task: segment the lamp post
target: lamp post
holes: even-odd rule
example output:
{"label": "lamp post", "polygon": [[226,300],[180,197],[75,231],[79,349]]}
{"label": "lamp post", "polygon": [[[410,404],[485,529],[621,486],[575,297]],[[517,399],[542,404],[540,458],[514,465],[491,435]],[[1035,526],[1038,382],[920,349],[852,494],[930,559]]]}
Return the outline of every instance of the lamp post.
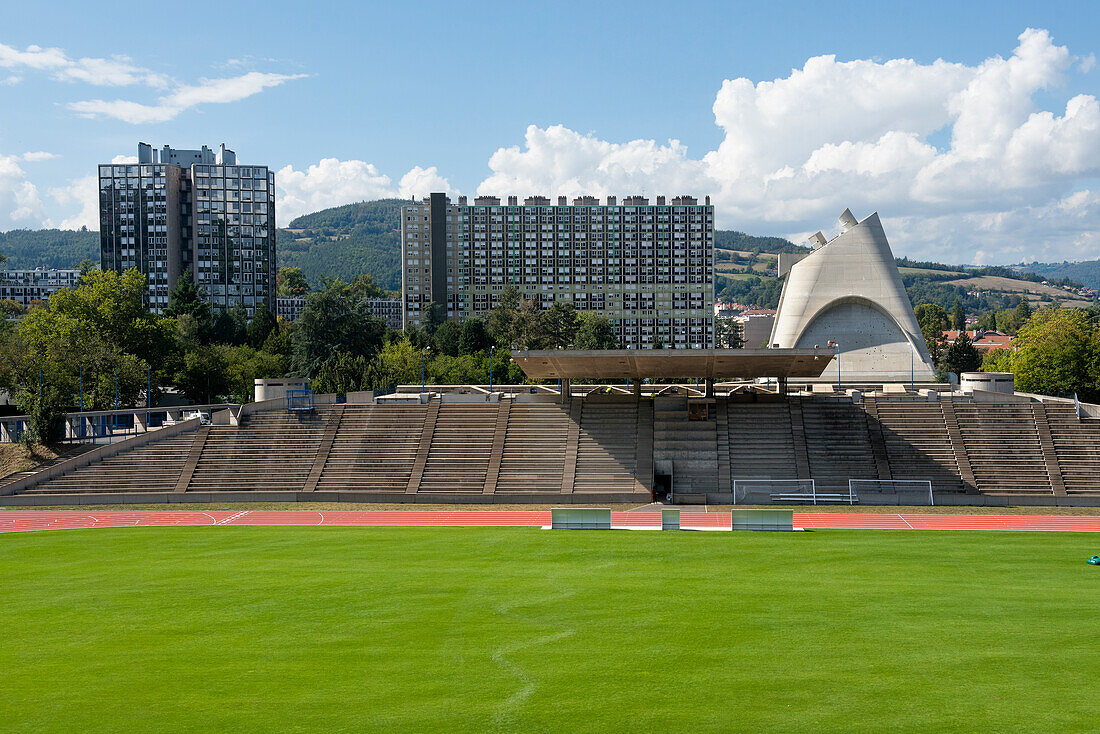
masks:
{"label": "lamp post", "polygon": [[914,353],[915,351],[915,344],[911,344],[911,387],[910,391],[915,393],[915,357]]}
{"label": "lamp post", "polygon": [[489,378],[490,396],[493,391],[493,357],[495,349],[495,345],[491,345],[489,353]]}
{"label": "lamp post", "polygon": [[426,346],[422,352],[422,393],[426,392],[426,374],[425,370],[426,356],[427,352],[430,351],[430,346]]}
{"label": "lamp post", "polygon": [[837,367],[837,392],[842,393],[841,374],[840,351],[840,347],[838,342],[834,340],[833,344],[836,349]]}

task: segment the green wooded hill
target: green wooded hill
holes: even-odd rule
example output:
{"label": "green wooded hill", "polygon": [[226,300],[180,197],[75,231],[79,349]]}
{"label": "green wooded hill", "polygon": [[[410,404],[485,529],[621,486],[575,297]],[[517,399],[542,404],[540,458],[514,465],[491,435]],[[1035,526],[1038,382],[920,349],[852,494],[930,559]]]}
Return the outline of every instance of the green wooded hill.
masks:
{"label": "green wooded hill", "polygon": [[53,229],[37,230],[18,229],[0,233],[0,254],[8,257],[3,267],[8,269],[57,268],[75,268],[82,260],[89,259],[99,263],[100,255],[99,231],[83,229],[78,231]]}
{"label": "green wooded hill", "polygon": [[340,206],[301,216],[291,221],[288,227],[277,231],[277,254],[279,267],[300,267],[311,285],[316,286],[325,275],[338,277],[347,282],[364,273],[372,274],[381,288],[388,290],[400,290],[400,206],[410,202],[398,199],[384,199]]}
{"label": "green wooded hill", "polygon": [[1100,289],[1100,260],[1072,262],[1065,261],[1060,263],[1032,263],[1025,266],[1018,266],[1022,269],[1045,276],[1053,280],[1059,280],[1065,278],[1078,282],[1090,288]]}

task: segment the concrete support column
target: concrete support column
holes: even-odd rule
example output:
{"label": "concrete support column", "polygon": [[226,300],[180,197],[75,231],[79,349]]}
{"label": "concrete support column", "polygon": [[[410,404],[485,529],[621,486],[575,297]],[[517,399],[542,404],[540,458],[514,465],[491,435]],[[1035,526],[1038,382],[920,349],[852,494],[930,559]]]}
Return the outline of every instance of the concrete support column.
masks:
{"label": "concrete support column", "polygon": [[778,377],[778,393],[781,395],[786,395],[788,391],[788,381],[786,377]]}
{"label": "concrete support column", "polygon": [[715,393],[714,388],[714,379],[709,377],[705,379],[705,397],[710,398],[714,397]]}
{"label": "concrete support column", "polygon": [[561,381],[561,403],[566,405],[569,404],[570,394],[570,382],[568,378],[563,378]]}
{"label": "concrete support column", "polygon": [[146,431],[148,430],[146,416],[145,412],[140,413],[136,412],[132,415],[134,416],[134,428],[135,434]]}
{"label": "concrete support column", "polygon": [[8,424],[5,422],[0,422],[0,442],[4,442],[8,443],[12,442],[12,438]]}
{"label": "concrete support column", "polygon": [[635,398],[641,398],[641,380],[637,379],[630,379],[632,393]]}

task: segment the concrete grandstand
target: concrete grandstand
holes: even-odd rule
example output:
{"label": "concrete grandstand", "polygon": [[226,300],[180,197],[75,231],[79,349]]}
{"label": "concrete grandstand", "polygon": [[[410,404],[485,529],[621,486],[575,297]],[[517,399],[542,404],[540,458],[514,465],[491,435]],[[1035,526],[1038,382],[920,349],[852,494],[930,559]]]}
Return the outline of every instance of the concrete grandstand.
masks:
{"label": "concrete grandstand", "polygon": [[[30,472],[0,480],[0,505],[218,501],[340,501],[454,503],[642,503],[655,499],[683,503],[773,503],[839,501],[879,504],[1100,504],[1100,420],[1097,406],[1012,392],[1011,375],[963,374],[962,389],[936,383],[925,345],[877,214],[858,222],[845,210],[839,235],[829,241],[818,232],[815,250],[794,264],[779,262],[787,277],[769,349],[655,349],[513,351],[511,356],[535,384],[506,386],[405,386],[385,395],[310,396],[308,411],[280,396],[239,406],[207,406],[213,418],[184,420],[142,433],[149,411],[133,410],[123,422],[137,433]],[[67,417],[67,435],[77,440],[120,418],[111,411]],[[0,420],[0,440],[17,434],[21,418]]]}
{"label": "concrete grandstand", "polygon": [[289,413],[280,398],[215,412],[213,426],[190,420],[92,450],[0,485],[0,501],[9,505],[210,501],[325,501],[485,503],[636,503],[671,490],[677,503],[734,503],[734,487],[751,479],[755,492],[736,501],[763,503],[786,497],[785,482],[814,480],[818,494],[844,493],[851,479],[864,480],[856,500],[861,503],[928,504],[928,493],[901,480],[929,481],[937,504],[1100,504],[1100,419],[1089,417],[1090,407],[1060,400],[980,392],[822,392],[822,386],[792,386],[788,395],[747,382],[706,386],[574,384],[564,396],[553,386],[508,386],[492,393],[480,386],[448,386],[423,395],[415,385],[389,395],[317,396],[315,412],[303,418]]}

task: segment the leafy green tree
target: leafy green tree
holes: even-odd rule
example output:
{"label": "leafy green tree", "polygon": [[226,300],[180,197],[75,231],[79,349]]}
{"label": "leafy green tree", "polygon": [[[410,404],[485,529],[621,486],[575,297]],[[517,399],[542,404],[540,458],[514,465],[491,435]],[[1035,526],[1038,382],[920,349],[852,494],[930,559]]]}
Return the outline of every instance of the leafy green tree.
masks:
{"label": "leafy green tree", "polygon": [[533,340],[532,348],[539,348],[550,349],[559,347],[566,348],[573,344],[578,326],[578,317],[576,309],[572,304],[558,301],[554,303],[547,309],[538,314],[537,323],[537,335]]}
{"label": "leafy green tree", "polygon": [[277,321],[265,304],[261,304],[254,311],[253,317],[246,327],[246,335],[248,344],[256,349],[261,348],[271,333],[278,328]]}
{"label": "leafy green tree", "polygon": [[310,294],[306,307],[297,322],[292,337],[292,368],[298,375],[312,377],[328,359],[338,352],[370,359],[381,346],[386,332],[386,324],[371,314],[366,303],[352,294],[348,285],[338,279],[327,283],[320,291]]}
{"label": "leafy green tree", "polygon": [[487,350],[490,345],[490,338],[484,322],[481,318],[470,318],[463,322],[459,345],[459,354],[471,354]]}
{"label": "leafy green tree", "polygon": [[253,400],[254,382],[256,378],[267,378],[280,377],[286,374],[285,360],[280,356],[256,349],[246,345],[240,346],[219,345],[213,348],[220,351],[225,365],[224,380],[224,392],[217,393],[219,398],[228,397],[232,402],[243,403]]}
{"label": "leafy green tree", "polygon": [[203,404],[216,401],[221,396],[231,392],[227,371],[228,363],[225,350],[214,346],[189,350],[183,356],[173,381],[176,387],[193,403]]}
{"label": "leafy green tree", "polygon": [[956,298],[952,310],[952,324],[955,329],[961,331],[966,330],[966,317],[963,305],[960,300]]}
{"label": "leafy green tree", "polygon": [[1016,388],[1022,391],[1058,396],[1067,396],[1077,393],[1082,399],[1093,401],[1100,393],[1100,345],[1095,327],[1089,323],[1085,312],[1079,309],[1066,309],[1054,307],[1038,310],[1019,331],[1015,344],[1018,350],[1013,361]]}
{"label": "leafy green tree", "polygon": [[386,344],[381,349],[377,357],[377,366],[372,383],[373,387],[402,384],[420,384],[421,370],[422,348],[418,348],[405,339],[399,339]]}
{"label": "leafy green tree", "polygon": [[384,290],[377,284],[373,275],[369,274],[359,274],[351,283],[349,287],[352,294],[357,297],[364,299],[375,298],[384,298],[386,294]]}
{"label": "leafy green tree", "polygon": [[432,336],[432,344],[437,353],[448,355],[454,357],[459,355],[460,351],[460,343],[462,332],[462,326],[458,321],[448,320],[439,325]]}
{"label": "leafy green tree", "polygon": [[1008,349],[995,349],[986,353],[983,357],[981,371],[986,372],[1014,372],[1015,351]]}
{"label": "leafy green tree", "polygon": [[25,391],[37,394],[38,372],[42,372],[44,382],[73,405],[79,391],[79,373],[83,369],[85,406],[96,409],[114,407],[116,375],[119,405],[131,405],[147,385],[147,365],[154,368],[152,378],[157,385],[163,384],[177,348],[174,338],[175,324],[174,319],[152,315],[143,307],[144,277],[134,269],[121,275],[111,271],[92,271],[75,288],[58,290],[44,307],[33,309],[20,323],[18,329],[22,350],[17,382]]}
{"label": "leafy green tree", "polygon": [[577,328],[574,340],[574,345],[576,349],[593,350],[618,349],[619,344],[614,328],[609,319],[602,315],[592,312],[583,312],[579,315]]}
{"label": "leafy green tree", "polygon": [[941,372],[946,373],[950,372],[958,375],[964,372],[970,372],[979,370],[982,364],[982,357],[980,353],[973,345],[966,331],[961,331],[955,341],[944,350],[939,366]]}
{"label": "leafy green tree", "polygon": [[516,340],[515,322],[520,308],[523,304],[523,299],[518,290],[511,286],[507,286],[501,293],[499,303],[490,311],[487,322],[487,329],[490,337],[497,346],[506,348],[511,346]]}
{"label": "leafy green tree", "polygon": [[311,382],[311,386],[317,393],[332,393],[345,394],[349,392],[366,389],[369,385],[368,363],[365,357],[361,355],[355,356],[342,352],[337,352],[324,362]]}
{"label": "leafy green tree", "polygon": [[175,286],[169,293],[169,303],[164,312],[166,316],[177,317],[183,314],[188,314],[201,324],[209,324],[212,318],[210,304],[206,299],[203,290],[198,287],[191,274],[190,270],[185,270],[180,275]]}
{"label": "leafy green tree", "polygon": [[289,363],[292,348],[290,334],[292,329],[287,325],[283,325],[271,332],[262,345],[262,351],[278,356],[283,358],[285,362]]}
{"label": "leafy green tree", "polygon": [[309,285],[305,275],[300,267],[280,267],[276,277],[276,286],[278,295],[287,297],[296,296],[302,296],[309,292]]}
{"label": "leafy green tree", "polygon": [[951,324],[950,319],[945,309],[938,304],[923,303],[915,307],[915,313],[929,352],[934,364],[938,364],[942,359],[946,343],[942,333],[949,329]]}
{"label": "leafy green tree", "polygon": [[213,317],[209,339],[210,343],[219,344],[239,344],[245,340],[245,334],[240,328],[240,324],[230,311],[218,310]]}
{"label": "leafy green tree", "polygon": [[9,299],[0,299],[0,330],[10,323],[10,319],[19,317],[26,313],[26,308],[17,302]]}

